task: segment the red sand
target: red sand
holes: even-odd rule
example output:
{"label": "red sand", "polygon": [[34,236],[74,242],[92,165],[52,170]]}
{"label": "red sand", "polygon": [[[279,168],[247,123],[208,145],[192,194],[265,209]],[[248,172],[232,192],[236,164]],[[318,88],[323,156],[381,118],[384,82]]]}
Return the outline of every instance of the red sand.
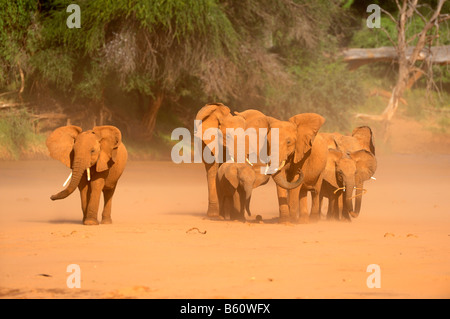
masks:
{"label": "red sand", "polygon": [[[201,164],[175,164],[168,162],[130,162],[118,186],[113,203],[113,225],[83,226],[79,195],[78,191],[65,200],[52,202],[49,196],[60,190],[69,170],[57,161],[34,161],[0,162],[0,297],[5,298],[388,298],[450,298],[450,213],[448,202],[450,183],[450,155],[391,155],[378,157],[377,181],[367,181],[361,216],[351,223],[322,221],[318,223],[303,225],[277,224],[278,209],[274,182],[255,190],[251,204],[253,215],[248,223],[209,220],[205,218],[207,195],[205,172]],[[81,288],[70,289],[66,286],[68,264],[78,264],[81,269]],[[369,264],[379,264],[381,271],[381,288],[368,288],[366,282],[369,274],[366,269]],[[264,223],[253,222],[257,213],[263,217]],[[206,235],[194,230],[186,232],[195,226]]]}

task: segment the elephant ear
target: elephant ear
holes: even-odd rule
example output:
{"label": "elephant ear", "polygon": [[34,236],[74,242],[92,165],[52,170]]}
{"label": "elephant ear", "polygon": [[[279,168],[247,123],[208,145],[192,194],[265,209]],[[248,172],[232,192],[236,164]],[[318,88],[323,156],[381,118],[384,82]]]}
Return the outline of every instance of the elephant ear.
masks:
{"label": "elephant ear", "polygon": [[299,163],[303,158],[305,153],[311,149],[314,139],[320,128],[325,122],[325,118],[324,118],[318,114],[312,113],[304,113],[293,116],[288,120],[293,123],[297,126],[297,137],[295,153],[294,162]]}
{"label": "elephant ear", "polygon": [[338,145],[335,139],[335,135],[331,133],[318,133],[317,136],[321,136],[325,142],[329,150],[330,149],[337,149],[338,147]]}
{"label": "elephant ear", "polygon": [[226,170],[224,174],[224,176],[229,183],[236,189],[238,188],[239,182],[238,170],[236,165],[230,165]]}
{"label": "elephant ear", "polygon": [[234,113],[235,115],[243,117],[246,120],[252,120],[259,117],[263,117],[266,115],[260,111],[253,109],[249,109],[242,112],[235,111]]}
{"label": "elephant ear", "polygon": [[352,137],[356,138],[359,142],[363,148],[369,151],[374,155],[375,155],[375,147],[373,141],[373,134],[371,128],[367,126],[362,126],[354,129],[352,133]]}
{"label": "elephant ear", "polygon": [[[232,116],[228,107],[221,103],[214,103],[212,104],[207,104],[199,110],[196,116],[195,120],[201,121],[201,129],[202,127],[201,137],[202,141],[207,145],[211,143],[215,139],[209,138],[204,139],[205,131],[212,128],[217,128],[216,129],[220,128],[220,124],[226,116]],[[214,154],[218,151],[214,148],[211,153]],[[194,130],[197,131],[197,126]]]}
{"label": "elephant ear", "polygon": [[364,149],[363,150],[359,150],[355,152],[350,153],[350,157],[355,161],[356,165],[356,170],[357,182],[363,182],[371,178],[374,174],[377,168],[377,161],[375,155],[370,152]]}
{"label": "elephant ear", "polygon": [[[261,113],[262,115],[263,116],[252,116],[247,120],[246,118],[246,125],[245,129],[248,130],[246,129],[252,128],[256,130],[257,138],[257,142],[256,149],[252,148],[250,152],[256,152],[259,158],[261,156],[260,151],[263,147],[263,146],[266,147],[268,153],[269,151],[267,143],[270,135],[270,125],[271,121],[270,118]],[[259,134],[259,129],[263,128],[262,129],[267,129],[265,136],[260,141]],[[264,160],[265,162],[269,159],[265,158]],[[252,114],[256,115],[256,113]]]}
{"label": "elephant ear", "polygon": [[230,113],[230,109],[222,103],[214,103],[210,104],[207,104],[199,110],[197,114],[195,119],[206,123],[209,119],[211,123],[203,124],[203,130],[204,130],[210,127],[218,127],[220,121],[222,121],[224,117],[228,116]]}
{"label": "elephant ear", "polygon": [[47,138],[46,143],[48,149],[51,157],[62,162],[65,165],[70,168],[71,168],[73,160],[73,146],[78,135],[82,131],[81,127],[71,125],[61,127],[53,131]]}
{"label": "elephant ear", "polygon": [[100,145],[100,152],[96,167],[97,173],[108,169],[108,163],[111,159],[114,163],[116,160],[117,152],[118,148],[122,141],[122,137],[121,133],[119,129],[113,126],[97,126],[93,128],[93,132],[99,137]]}
{"label": "elephant ear", "polygon": [[329,148],[328,151],[327,162],[322,176],[324,180],[325,180],[330,184],[335,187],[339,187],[336,178],[336,163],[343,157],[343,153],[340,151],[334,148]]}

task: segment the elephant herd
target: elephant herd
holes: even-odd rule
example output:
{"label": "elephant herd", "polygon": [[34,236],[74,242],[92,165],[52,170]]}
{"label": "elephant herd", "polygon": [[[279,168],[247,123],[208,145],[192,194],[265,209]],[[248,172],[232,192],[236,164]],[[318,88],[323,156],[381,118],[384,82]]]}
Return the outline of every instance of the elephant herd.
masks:
{"label": "elephant herd", "polygon": [[[209,163],[204,161],[207,176],[208,192],[208,205],[207,216],[212,217],[245,220],[245,211],[250,215],[250,200],[253,189],[267,183],[271,176],[276,184],[279,208],[279,219],[281,223],[286,221],[303,223],[320,219],[321,207],[324,196],[329,200],[327,219],[350,220],[359,215],[364,191],[364,182],[372,178],[376,170],[377,164],[371,128],[364,126],[355,128],[351,136],[334,133],[323,133],[319,131],[325,120],[321,115],[313,113],[296,114],[287,121],[279,120],[252,109],[232,114],[229,108],[221,103],[215,103],[206,105],[197,112],[196,120],[202,122],[202,150],[209,147],[211,153],[217,152],[209,134],[203,133],[211,128],[220,130],[223,140],[221,144],[223,148],[220,160]],[[258,135],[257,148],[259,153],[255,162],[249,161],[251,149],[245,144],[245,161],[236,161],[230,154],[235,154],[237,135],[231,140],[227,131],[229,129],[241,128],[245,131],[250,128],[257,130],[263,129],[266,135]],[[268,150],[273,150],[273,143],[277,143],[278,157],[278,168],[269,174],[260,167],[268,164],[261,152],[261,145],[266,145]],[[271,133],[276,128],[278,133],[278,140],[272,141]],[[312,202],[308,211],[308,192],[311,192]]]}
{"label": "elephant herd", "polygon": [[[349,220],[359,215],[364,191],[364,182],[372,178],[376,170],[377,164],[371,129],[366,126],[355,128],[351,136],[342,135],[338,133],[323,133],[319,131],[326,119],[316,113],[306,113],[295,115],[287,121],[279,120],[252,109],[232,114],[229,108],[221,103],[206,104],[196,114],[196,121],[201,121],[202,155],[206,149],[217,159],[211,162],[203,159],[206,171],[208,188],[208,205],[207,216],[214,218],[229,218],[235,220],[245,220],[245,210],[250,215],[250,202],[253,189],[266,184],[271,176],[276,184],[279,208],[279,221],[306,222],[320,219],[323,196],[329,199],[327,217],[342,220]],[[101,223],[106,224],[111,223],[111,205],[114,192],[127,163],[127,151],[122,142],[121,132],[115,126],[96,126],[92,130],[84,131],[78,126],[69,125],[58,128],[49,135],[46,142],[51,157],[60,161],[73,171],[64,185],[65,189],[51,197],[52,201],[65,198],[79,188],[83,214],[83,225],[98,225],[97,217],[101,194],[105,197]],[[251,148],[245,143],[245,160],[235,160],[232,155],[237,148],[237,135],[229,139],[228,129],[257,130],[264,133],[256,136],[256,147]],[[216,130],[223,141],[219,144],[221,149],[211,147],[214,138],[204,132],[212,129]],[[311,192],[311,211],[308,211],[307,192]],[[277,167],[269,170],[269,161],[271,167]],[[271,156],[276,153],[277,157]]]}

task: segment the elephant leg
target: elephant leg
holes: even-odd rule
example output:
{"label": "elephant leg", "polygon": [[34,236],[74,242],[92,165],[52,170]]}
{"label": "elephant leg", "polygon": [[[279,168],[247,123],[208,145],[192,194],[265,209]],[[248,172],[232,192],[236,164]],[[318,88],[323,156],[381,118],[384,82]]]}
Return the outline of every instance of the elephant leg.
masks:
{"label": "elephant leg", "polygon": [[343,201],[342,206],[343,204],[343,206],[340,217],[342,218],[339,218],[343,221],[346,221],[351,222],[351,218],[350,218],[348,206],[347,207],[344,197],[346,196],[342,195]]}
{"label": "elephant leg", "polygon": [[334,217],[335,210],[336,200],[335,196],[330,195],[328,198],[328,203],[327,216],[327,220],[332,220]]}
{"label": "elephant leg", "polygon": [[226,212],[225,208],[226,204],[225,205],[226,198],[223,196],[224,195],[219,193],[218,195],[219,209],[219,216],[223,218],[224,219],[226,219]]}
{"label": "elephant leg", "polygon": [[212,217],[218,217],[220,214],[219,202],[217,193],[216,184],[216,177],[219,165],[219,164],[215,162],[211,164],[205,163],[205,168],[207,173],[208,195],[208,205],[207,216]]}
{"label": "elephant leg", "polygon": [[320,217],[322,213],[323,201],[324,196],[322,192],[320,192],[319,195],[319,217]]}
{"label": "elephant leg", "polygon": [[285,189],[277,185],[277,192],[279,208],[279,222],[285,222],[289,221],[289,214],[288,195],[288,191]]}
{"label": "elephant leg", "polygon": [[234,212],[234,204],[233,195],[230,195],[226,197],[224,201],[225,201],[224,213],[225,219],[229,219],[232,220],[234,219],[236,215]]}
{"label": "elephant leg", "polygon": [[101,223],[104,224],[111,224],[112,222],[111,216],[112,200],[113,195],[115,191],[116,187],[108,189],[103,189],[104,202],[104,206],[102,214],[102,219]]}
{"label": "elephant leg", "polygon": [[86,225],[98,225],[97,215],[98,213],[100,198],[104,184],[104,178],[98,178],[91,181],[90,189],[89,200],[87,207],[86,217],[83,223]]}
{"label": "elephant leg", "polygon": [[314,221],[319,221],[320,219],[320,191],[322,182],[320,180],[315,186],[312,192],[311,193],[312,202],[311,206],[311,210],[310,219]]}
{"label": "elephant leg", "polygon": [[337,196],[336,205],[337,208],[335,214],[337,220],[341,220],[342,218],[342,214],[344,207],[344,192],[339,192]]}
{"label": "elephant leg", "polygon": [[297,222],[299,217],[299,197],[301,186],[294,189],[288,190],[288,196],[289,210],[290,220],[293,222]]}
{"label": "elephant leg", "polygon": [[299,223],[308,223],[309,221],[309,215],[307,202],[308,196],[307,197],[308,191],[306,188],[307,187],[301,187],[299,197],[300,214],[299,217]]}
{"label": "elephant leg", "polygon": [[241,199],[240,192],[236,191],[235,191],[232,197],[232,205],[231,216],[230,216],[232,220],[245,220],[245,217],[244,212],[245,211],[241,210]]}
{"label": "elephant leg", "polygon": [[239,213],[240,219],[241,219],[245,220],[245,192],[242,190],[237,192],[239,196],[238,195],[239,203]]}
{"label": "elephant leg", "polygon": [[86,217],[87,209],[87,208],[89,200],[89,185],[86,179],[82,179],[79,184],[78,186],[80,193],[82,210],[83,214],[83,223]]}

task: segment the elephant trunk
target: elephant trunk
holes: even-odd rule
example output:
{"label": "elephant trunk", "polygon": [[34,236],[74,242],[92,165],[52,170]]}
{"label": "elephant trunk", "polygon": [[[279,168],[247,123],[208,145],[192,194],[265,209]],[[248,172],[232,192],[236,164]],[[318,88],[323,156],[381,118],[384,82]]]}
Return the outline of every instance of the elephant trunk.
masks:
{"label": "elephant trunk", "polygon": [[298,187],[303,183],[303,174],[300,170],[298,175],[299,175],[297,180],[293,182],[289,182],[286,177],[285,169],[282,169],[274,174],[273,176],[272,174],[273,179],[277,185],[283,188],[288,190],[297,188]]}
{"label": "elephant trunk", "polygon": [[349,215],[353,217],[354,216],[353,205],[353,197],[354,183],[349,183],[351,184],[346,184],[346,189],[344,195],[344,209]]}
{"label": "elephant trunk", "polygon": [[250,183],[245,183],[245,185],[243,185],[245,196],[245,208],[247,212],[248,216],[251,216],[250,206],[251,194],[252,196],[253,185]]}
{"label": "elephant trunk", "polygon": [[361,208],[363,191],[363,183],[361,182],[362,183],[357,183],[355,197],[355,209],[353,213],[353,214],[350,215],[354,218],[356,218],[359,216]]}
{"label": "elephant trunk", "polygon": [[80,182],[82,176],[88,165],[83,165],[82,161],[75,161],[73,166],[72,173],[72,177],[70,182],[68,186],[62,191],[56,194],[51,196],[51,200],[58,200],[63,199],[71,195],[78,186]]}

